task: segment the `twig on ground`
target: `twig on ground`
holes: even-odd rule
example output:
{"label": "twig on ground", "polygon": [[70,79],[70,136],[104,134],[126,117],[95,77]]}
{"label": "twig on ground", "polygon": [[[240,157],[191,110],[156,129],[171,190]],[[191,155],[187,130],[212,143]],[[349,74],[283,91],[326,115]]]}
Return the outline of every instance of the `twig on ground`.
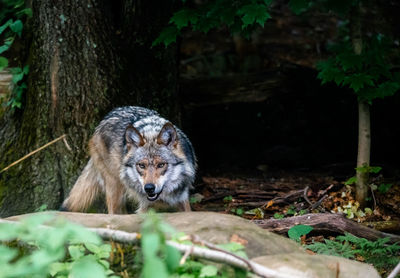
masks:
{"label": "twig on ground", "polygon": [[325,196],[321,196],[323,197],[321,198],[315,203],[310,207],[310,211],[314,210],[315,209],[320,206],[323,201],[329,196],[327,195],[323,195]]}
{"label": "twig on ground", "polygon": [[369,186],[371,191],[371,195],[372,195],[374,203],[374,208],[375,210],[377,205],[376,204],[376,200],[375,196],[374,191],[372,188],[372,186]]}
{"label": "twig on ground", "polygon": [[308,193],[309,186],[306,186],[304,189],[303,197],[304,199],[310,206],[311,207],[313,206],[312,202],[308,199],[307,193]]}
{"label": "twig on ground", "polygon": [[288,199],[295,197],[300,196],[304,193],[304,189],[302,189],[300,190],[292,191],[285,195],[280,197],[276,197],[263,203],[262,208],[266,208],[271,201],[275,204],[277,204],[279,200],[279,203],[283,203],[288,201]]}
{"label": "twig on ground", "polygon": [[323,190],[318,192],[318,197],[320,197],[324,195],[333,187],[334,187],[334,184],[329,185],[325,190]]}
{"label": "twig on ground", "polygon": [[190,249],[189,249],[185,252],[180,261],[179,264],[182,265],[185,263],[189,255],[192,254],[193,250],[193,248],[192,248]]}

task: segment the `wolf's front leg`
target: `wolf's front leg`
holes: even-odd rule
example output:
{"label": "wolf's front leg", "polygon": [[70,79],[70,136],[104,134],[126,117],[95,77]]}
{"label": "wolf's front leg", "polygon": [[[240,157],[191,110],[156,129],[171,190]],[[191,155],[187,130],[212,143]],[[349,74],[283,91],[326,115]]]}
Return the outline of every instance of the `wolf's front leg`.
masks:
{"label": "wolf's front leg", "polygon": [[181,207],[182,211],[188,212],[192,211],[191,208],[189,200],[186,200],[181,203]]}
{"label": "wolf's front leg", "polygon": [[126,194],[124,186],[119,182],[115,179],[107,176],[105,185],[106,189],[106,198],[108,213],[111,214],[121,214],[125,212],[126,211],[125,202],[125,194]]}

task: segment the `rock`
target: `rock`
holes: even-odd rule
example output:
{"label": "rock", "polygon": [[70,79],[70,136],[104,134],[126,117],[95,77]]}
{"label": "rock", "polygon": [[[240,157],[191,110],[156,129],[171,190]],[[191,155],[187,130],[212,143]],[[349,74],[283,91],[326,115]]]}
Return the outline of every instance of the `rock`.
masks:
{"label": "rock", "polygon": [[[336,277],[372,277],[380,277],[376,271],[372,266],[342,258],[322,255],[308,255],[300,246],[290,239],[275,234],[262,229],[249,221],[239,217],[231,215],[209,212],[180,212],[176,213],[160,213],[162,219],[179,231],[189,234],[195,234],[207,241],[217,244],[228,243],[233,235],[237,238],[247,242],[246,247],[246,252],[249,257],[259,263],[275,269],[290,271],[293,273],[293,277],[299,276],[306,277],[319,277],[323,278]],[[128,215],[88,214],[83,213],[61,212],[55,212],[56,214],[76,223],[89,227],[98,228],[108,228],[122,230],[128,232],[139,232],[142,220],[142,216],[134,214]],[[26,214],[7,218],[7,220],[12,220],[17,221],[30,215]],[[340,276],[336,276],[338,272]]]}
{"label": "rock", "polygon": [[324,278],[334,278],[338,277],[345,278],[345,277],[352,278],[370,278],[381,277],[374,268],[373,266],[355,261],[339,257],[323,255],[310,255],[306,253],[293,253],[271,255],[252,258],[253,261],[276,270],[287,273],[292,273],[294,277],[306,274],[307,277]]}

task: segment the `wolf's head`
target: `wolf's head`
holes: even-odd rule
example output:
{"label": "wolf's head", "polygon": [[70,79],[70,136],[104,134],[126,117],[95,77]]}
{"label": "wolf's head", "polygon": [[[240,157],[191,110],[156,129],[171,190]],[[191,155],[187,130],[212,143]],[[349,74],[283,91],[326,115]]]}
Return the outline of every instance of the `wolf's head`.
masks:
{"label": "wolf's head", "polygon": [[150,130],[139,132],[136,128],[131,125],[128,126],[125,133],[125,137],[127,153],[123,160],[124,171],[120,173],[125,175],[125,180],[129,186],[139,193],[146,195],[149,201],[156,201],[163,191],[167,194],[173,191],[180,185],[185,173],[185,166],[187,159],[182,151],[178,137],[177,131],[171,123],[167,122],[162,127],[160,131]]}

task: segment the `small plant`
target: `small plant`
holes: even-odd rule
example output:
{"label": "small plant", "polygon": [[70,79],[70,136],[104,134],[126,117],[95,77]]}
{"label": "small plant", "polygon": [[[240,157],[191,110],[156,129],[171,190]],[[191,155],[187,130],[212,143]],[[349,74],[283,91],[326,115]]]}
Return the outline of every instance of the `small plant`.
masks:
{"label": "small plant", "polygon": [[[183,277],[192,278],[215,277],[241,277],[245,278],[248,272],[230,267],[218,267],[193,260],[188,258],[180,263],[181,256],[178,250],[170,246],[166,242],[166,237],[171,237],[171,240],[184,244],[193,244],[184,233],[178,233],[171,227],[163,222],[155,212],[150,211],[146,216],[145,220],[142,226],[142,233],[141,243],[143,258],[143,265],[141,275],[142,278],[165,277]],[[243,245],[235,242],[229,243],[216,246],[242,257],[247,258]]]}
{"label": "small plant", "polygon": [[283,219],[284,217],[284,215],[279,213],[274,213],[273,217],[276,219]]}
{"label": "small plant", "polygon": [[300,242],[300,238],[305,235],[306,235],[312,231],[313,229],[313,227],[306,225],[296,225],[289,229],[288,234],[289,238],[297,242]]}
{"label": "small plant", "polygon": [[356,237],[348,233],[343,236],[339,236],[334,240],[325,240],[325,243],[316,243],[306,246],[306,248],[318,253],[343,257],[353,259],[357,258],[373,265],[378,268],[390,268],[397,264],[400,260],[399,258],[400,252],[400,246],[397,244],[388,245],[389,238],[382,238],[375,241],[370,241],[366,239]]}
{"label": "small plant", "polygon": [[170,226],[162,222],[158,216],[151,210],[146,216],[145,221],[143,222],[141,234],[142,234],[141,243],[143,258],[143,267],[141,273],[141,277],[145,278],[160,277],[158,278],[169,277],[178,267],[181,256],[178,250],[166,244],[166,235],[174,234],[175,232]]}
{"label": "small plant", "polygon": [[235,214],[239,216],[241,216],[245,213],[244,212],[243,208],[232,208],[230,211]]}
{"label": "small plant", "polygon": [[292,205],[291,205],[286,212],[286,215],[290,215],[294,216],[296,213],[295,207]]}
{"label": "small plant", "polygon": [[393,184],[390,183],[386,184],[383,183],[378,186],[378,191],[382,194],[384,194],[388,192],[392,186]]}
{"label": "small plant", "polygon": [[42,212],[48,210],[48,208],[47,204],[44,204],[42,205],[35,210],[35,212]]}
{"label": "small plant", "polygon": [[[363,167],[358,167],[354,169],[358,172],[365,173],[372,173],[376,174],[380,172],[382,169],[381,167],[377,166],[361,166]],[[348,185],[356,184],[357,180],[356,176],[354,176],[350,178],[343,184]]]}
{"label": "small plant", "polygon": [[[0,277],[4,278],[13,277],[58,277],[78,277],[78,272],[80,277],[110,277],[113,272],[109,269],[109,265],[106,259],[110,256],[111,247],[107,244],[102,244],[99,237],[86,229],[77,225],[59,219],[54,220],[53,216],[48,214],[40,214],[25,219],[19,223],[0,223],[0,257]],[[54,228],[44,227],[42,224],[49,221],[53,221]],[[64,247],[68,244],[72,244],[67,249]]]}
{"label": "small plant", "polygon": [[223,202],[227,203],[232,202],[233,198],[231,195],[229,196],[227,196],[223,198]]}

